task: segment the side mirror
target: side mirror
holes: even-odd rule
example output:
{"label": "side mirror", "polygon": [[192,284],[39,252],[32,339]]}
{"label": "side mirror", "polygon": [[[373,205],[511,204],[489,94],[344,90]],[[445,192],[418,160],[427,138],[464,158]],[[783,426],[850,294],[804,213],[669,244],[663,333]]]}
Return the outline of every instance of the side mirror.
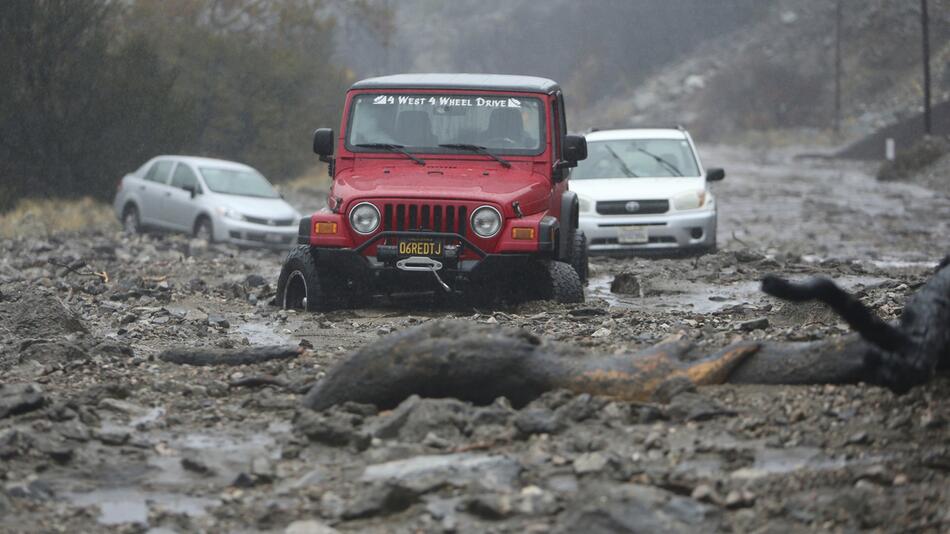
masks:
{"label": "side mirror", "polygon": [[569,167],[576,167],[578,162],[587,159],[587,144],[586,140],[583,136],[571,135],[567,135],[563,137],[562,148],[562,159],[567,162]]}
{"label": "side mirror", "polygon": [[197,188],[193,185],[184,185],[183,184],[182,189],[190,193],[191,198],[193,199],[196,197],[197,193]]}
{"label": "side mirror", "polygon": [[707,171],[706,176],[706,181],[720,181],[724,179],[726,175],[724,169],[720,168],[712,168]]}
{"label": "side mirror", "polygon": [[319,160],[328,163],[329,163],[334,151],[334,133],[332,128],[320,128],[315,130],[313,136],[313,152],[320,156]]}

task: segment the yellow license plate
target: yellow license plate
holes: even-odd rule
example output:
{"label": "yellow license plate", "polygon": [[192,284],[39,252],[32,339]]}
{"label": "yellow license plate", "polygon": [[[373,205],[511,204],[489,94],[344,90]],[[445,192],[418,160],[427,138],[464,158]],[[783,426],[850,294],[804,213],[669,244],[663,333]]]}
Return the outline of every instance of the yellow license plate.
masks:
{"label": "yellow license plate", "polygon": [[398,251],[399,255],[410,256],[440,256],[443,254],[442,243],[437,241],[400,241],[398,244]]}

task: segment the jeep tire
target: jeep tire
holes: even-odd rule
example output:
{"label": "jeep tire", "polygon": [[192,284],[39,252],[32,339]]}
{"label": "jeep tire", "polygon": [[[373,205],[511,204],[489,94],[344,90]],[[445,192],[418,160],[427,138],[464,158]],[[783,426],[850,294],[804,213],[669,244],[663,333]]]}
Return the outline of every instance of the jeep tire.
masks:
{"label": "jeep tire", "polygon": [[323,293],[315,262],[308,245],[300,245],[291,250],[284,262],[277,283],[277,304],[284,309],[298,309],[312,311],[326,309],[328,304],[323,297]]}
{"label": "jeep tire", "polygon": [[579,230],[575,233],[572,252],[571,263],[578,276],[583,287],[587,284],[589,273],[589,259],[587,239],[583,231]]}
{"label": "jeep tire", "polygon": [[543,292],[543,298],[561,303],[579,303],[584,302],[584,292],[582,283],[578,274],[570,264],[558,261],[551,261],[546,263],[546,286]]}

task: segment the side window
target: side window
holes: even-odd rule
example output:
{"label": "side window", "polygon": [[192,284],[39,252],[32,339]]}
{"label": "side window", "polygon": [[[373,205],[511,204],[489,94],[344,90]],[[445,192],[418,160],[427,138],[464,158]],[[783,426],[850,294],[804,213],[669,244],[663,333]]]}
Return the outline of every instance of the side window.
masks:
{"label": "side window", "polygon": [[152,165],[145,177],[145,180],[164,184],[167,183],[169,174],[173,165],[173,161],[159,161]]}
{"label": "side window", "polygon": [[182,188],[186,186],[193,188],[197,191],[198,185],[197,177],[194,172],[185,163],[179,163],[177,166],[173,175],[171,185],[177,188]]}

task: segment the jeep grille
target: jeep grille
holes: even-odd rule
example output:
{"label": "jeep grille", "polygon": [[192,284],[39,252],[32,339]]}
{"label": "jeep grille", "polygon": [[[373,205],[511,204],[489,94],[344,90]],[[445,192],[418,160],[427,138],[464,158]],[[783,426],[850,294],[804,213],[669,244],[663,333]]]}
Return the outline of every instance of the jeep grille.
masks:
{"label": "jeep grille", "polygon": [[427,231],[451,233],[455,233],[465,236],[468,228],[468,208],[463,205],[418,204],[398,203],[384,203],[382,213],[382,223],[384,231]]}

